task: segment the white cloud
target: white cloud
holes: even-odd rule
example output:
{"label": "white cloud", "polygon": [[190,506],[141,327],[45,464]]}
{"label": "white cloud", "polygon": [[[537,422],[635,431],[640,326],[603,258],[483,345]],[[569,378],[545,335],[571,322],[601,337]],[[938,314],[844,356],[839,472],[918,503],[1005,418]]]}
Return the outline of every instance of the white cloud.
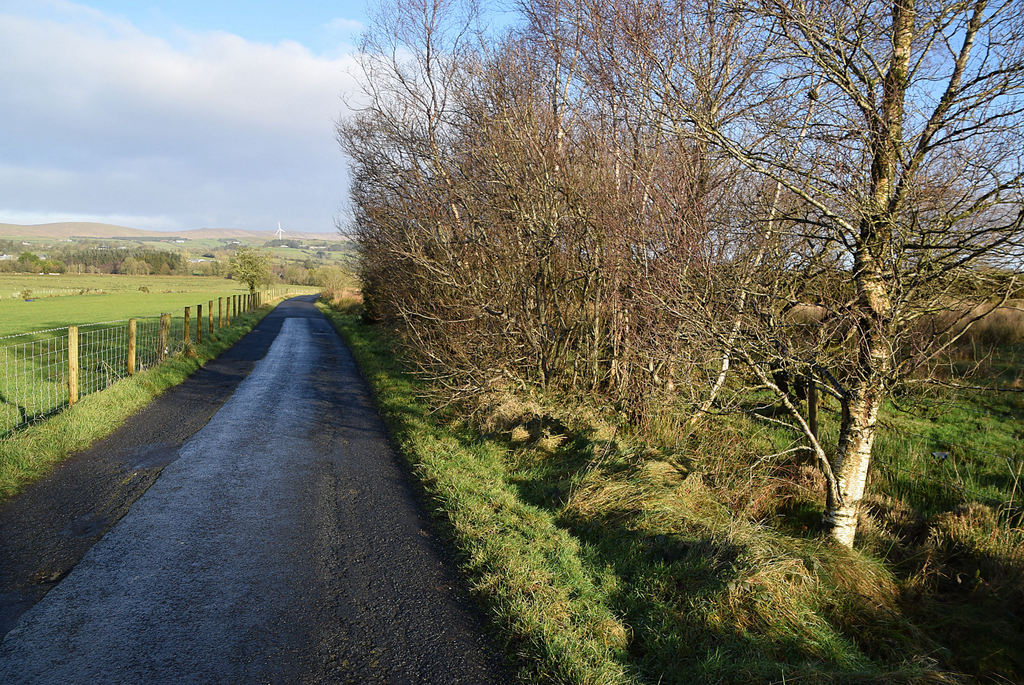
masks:
{"label": "white cloud", "polygon": [[258,44],[228,33],[182,33],[176,43],[143,33],[129,23],[68,2],[51,2],[43,13],[0,11],[0,40],[6,56],[0,62],[0,130],[5,131],[0,172],[1,223],[17,215],[50,215],[155,217],[170,227],[227,226],[268,227],[279,219],[304,230],[332,230],[332,218],[345,193],[344,161],[334,140],[333,124],[342,110],[341,95],[357,92],[354,56],[317,56],[298,43]]}
{"label": "white cloud", "polygon": [[11,210],[0,208],[0,215],[3,219],[2,223],[29,225],[70,222],[91,222],[109,224],[149,230],[171,230],[192,228],[187,226],[182,226],[171,217],[124,214],[93,214],[71,213]]}
{"label": "white cloud", "polygon": [[365,27],[362,23],[356,20],[340,17],[330,20],[325,26],[328,30],[339,33],[359,33],[363,31]]}

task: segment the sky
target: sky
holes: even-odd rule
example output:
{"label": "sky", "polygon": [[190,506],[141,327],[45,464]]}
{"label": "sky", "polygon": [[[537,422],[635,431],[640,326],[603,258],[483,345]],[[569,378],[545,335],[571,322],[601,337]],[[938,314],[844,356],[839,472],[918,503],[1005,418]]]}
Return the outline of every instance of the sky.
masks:
{"label": "sky", "polygon": [[367,15],[363,2],[228,0],[84,0],[0,0],[0,223],[30,224],[63,221],[96,221],[146,229],[240,228],[273,231],[279,221],[286,230],[334,232],[336,220],[344,223],[348,165],[334,137],[335,123],[347,112],[345,102],[359,102],[356,45]]}

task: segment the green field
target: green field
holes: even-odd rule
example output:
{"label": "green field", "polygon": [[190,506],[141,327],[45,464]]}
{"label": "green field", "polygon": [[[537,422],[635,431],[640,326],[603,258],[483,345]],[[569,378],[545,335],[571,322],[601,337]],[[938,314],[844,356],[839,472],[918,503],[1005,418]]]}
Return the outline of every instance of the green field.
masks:
{"label": "green field", "polygon": [[[223,278],[175,276],[81,275],[42,276],[30,274],[3,274],[0,280],[0,338],[17,334],[96,322],[151,316],[166,312],[179,315],[185,306],[192,306],[222,297],[246,292],[247,288],[240,282]],[[298,286],[280,286],[294,292],[311,292],[315,289]],[[11,295],[31,291],[30,301]]]}
{"label": "green field", "polygon": [[[164,390],[182,381],[207,361],[221,354],[251,330],[270,308],[263,307],[232,320],[232,326],[218,330],[214,336],[205,336],[202,344],[193,344],[189,354],[178,354],[129,378],[122,378],[105,391],[86,396],[77,404],[58,413],[47,421],[26,427],[4,436],[3,414],[8,407],[0,402],[0,501],[6,500],[30,482],[46,474],[57,463],[76,451],[83,449],[117,428],[127,417],[140,409]],[[0,359],[4,348],[0,347]]]}
{"label": "green field", "polygon": [[[33,290],[32,284],[57,280],[67,288],[64,295],[39,298],[0,300],[0,436],[36,421],[69,404],[68,325],[79,325],[79,391],[82,396],[102,390],[128,374],[128,319],[137,319],[136,369],[150,368],[165,356],[185,351],[199,329],[197,304],[204,306],[202,325],[207,337],[224,322],[220,314],[228,314],[229,298],[248,291],[240,282],[218,278],[147,276],[63,276],[50,279],[30,275],[6,276],[0,278],[0,286]],[[312,292],[312,287],[282,286],[262,292],[263,302],[269,302],[277,296]],[[170,313],[171,319],[165,346],[159,341],[159,314]],[[190,307],[189,335],[185,336],[184,307]]]}
{"label": "green field", "polygon": [[231,288],[240,291],[245,287],[240,283],[229,279],[210,277],[153,275],[134,276],[118,274],[74,274],[46,275],[15,273],[0,273],[0,299],[20,298],[23,290],[28,289],[40,297],[48,297],[50,292],[56,295],[77,294],[82,290],[108,293],[139,292],[140,287],[147,287],[152,293],[170,293],[204,291],[226,288]]}

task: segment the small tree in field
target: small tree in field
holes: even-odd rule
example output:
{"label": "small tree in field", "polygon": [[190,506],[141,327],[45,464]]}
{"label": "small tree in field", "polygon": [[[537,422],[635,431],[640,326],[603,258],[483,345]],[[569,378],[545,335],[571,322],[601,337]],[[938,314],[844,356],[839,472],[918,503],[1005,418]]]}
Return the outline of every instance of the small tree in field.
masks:
{"label": "small tree in field", "polygon": [[230,259],[231,274],[233,278],[247,284],[251,293],[255,292],[258,286],[264,286],[270,283],[271,276],[269,256],[258,249],[246,247],[238,250]]}

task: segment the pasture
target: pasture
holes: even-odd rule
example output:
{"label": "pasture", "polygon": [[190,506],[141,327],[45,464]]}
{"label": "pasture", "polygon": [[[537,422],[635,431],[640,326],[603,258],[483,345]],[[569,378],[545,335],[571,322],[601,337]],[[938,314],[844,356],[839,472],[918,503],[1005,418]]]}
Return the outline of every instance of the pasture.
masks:
{"label": "pasture", "polygon": [[[69,404],[69,347],[77,350],[79,391],[82,396],[101,390],[129,374],[129,319],[136,319],[135,370],[149,368],[168,355],[189,349],[201,326],[207,337],[219,337],[221,323],[226,324],[230,298],[248,292],[240,282],[217,278],[145,276],[60,276],[66,294],[40,298],[0,300],[0,435],[48,415]],[[53,283],[36,275],[4,276],[2,286],[20,286],[27,292],[34,283]],[[264,302],[287,293],[311,292],[311,287],[284,286],[261,293]],[[73,324],[80,327],[77,346],[69,346],[68,327]],[[160,334],[159,314],[170,313],[165,332]],[[187,335],[183,308],[190,307],[191,320]],[[199,322],[197,305],[203,305],[203,319]],[[245,304],[239,300],[239,314]]]}
{"label": "pasture", "polygon": [[[191,306],[221,297],[248,292],[246,286],[238,281],[214,277],[105,275],[101,274],[81,275],[41,276],[33,274],[3,274],[0,280],[0,338],[13,335],[62,327],[138,317],[157,316],[165,311],[179,316],[185,306]],[[280,286],[279,290],[297,293],[316,291],[302,286]],[[25,301],[19,294],[27,291],[32,301]]]}

